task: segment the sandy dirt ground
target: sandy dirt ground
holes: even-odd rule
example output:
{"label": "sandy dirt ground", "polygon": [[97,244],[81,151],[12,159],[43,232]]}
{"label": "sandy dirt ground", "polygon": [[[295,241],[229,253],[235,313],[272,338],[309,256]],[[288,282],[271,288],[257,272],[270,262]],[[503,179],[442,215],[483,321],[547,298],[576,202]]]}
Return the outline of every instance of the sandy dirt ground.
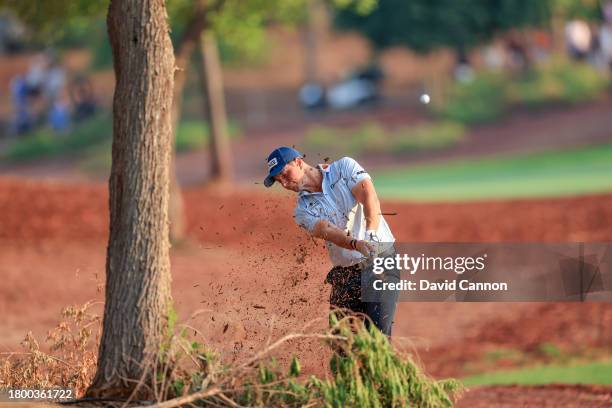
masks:
{"label": "sandy dirt ground", "polygon": [[[293,197],[280,193],[266,193],[260,185],[248,190],[189,189],[185,193],[189,240],[171,250],[174,301],[181,321],[204,341],[219,350],[225,362],[245,358],[268,342],[292,331],[325,328],[329,287],[322,282],[330,266],[321,242],[315,242],[294,224],[292,217]],[[0,351],[16,350],[28,329],[41,339],[58,321],[61,307],[93,300],[100,311],[103,292],[108,215],[105,184],[38,182],[20,178],[0,178]],[[486,351],[502,347],[528,351],[547,341],[572,351],[612,345],[612,304],[440,303],[400,303],[395,323],[394,340],[401,349],[416,351],[430,374],[440,377],[470,374],[468,363],[480,359]],[[612,240],[612,194],[550,200],[525,200],[451,204],[417,204],[384,201],[382,211],[398,213],[387,218],[399,241],[507,242],[554,241],[608,242]],[[461,406],[485,406],[511,404],[518,393],[528,406],[538,406],[537,401],[558,401],[557,407],[574,397],[575,406],[604,406],[604,393],[570,387],[530,389],[528,396],[510,387],[477,389],[467,394]],[[295,352],[302,359],[305,372],[326,374],[329,351],[318,342],[296,341],[280,352],[281,358]]]}

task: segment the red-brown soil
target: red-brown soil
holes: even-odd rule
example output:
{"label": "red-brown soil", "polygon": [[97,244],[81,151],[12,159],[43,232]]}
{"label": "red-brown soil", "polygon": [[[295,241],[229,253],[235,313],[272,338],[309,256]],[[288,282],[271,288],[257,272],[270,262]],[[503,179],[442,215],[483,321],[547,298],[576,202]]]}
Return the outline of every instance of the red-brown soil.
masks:
{"label": "red-brown soil", "polygon": [[612,391],[607,387],[603,387],[580,385],[549,385],[545,386],[498,386],[477,388],[468,392],[458,403],[458,408],[487,408],[492,407],[507,408],[512,407],[535,408],[556,408],[560,407],[581,408],[600,408],[612,406]]}
{"label": "red-brown soil", "polygon": [[[307,323],[317,329],[326,326],[328,287],[322,282],[330,266],[321,243],[312,240],[292,222],[292,196],[262,191],[263,187],[255,186],[250,190],[218,190],[192,189],[184,192],[190,241],[172,249],[173,295],[181,320],[201,333],[202,339],[221,352],[227,361],[243,358],[273,338],[302,329]],[[91,299],[102,300],[108,216],[106,185],[91,184],[41,183],[18,178],[0,178],[0,317],[0,351],[14,350],[29,329],[40,338],[58,321],[61,307]],[[612,306],[604,304],[443,303],[401,303],[393,331],[397,345],[417,351],[428,372],[435,376],[465,375],[467,364],[481,358],[487,350],[505,347],[529,352],[546,341],[571,351],[612,345]],[[454,204],[420,204],[383,202],[383,211],[398,213],[387,218],[399,241],[483,241],[487,242],[554,241],[608,242],[612,240],[612,194],[576,198],[502,201]],[[608,406],[610,392],[581,387],[552,387],[528,388],[496,387],[475,390],[467,394],[460,406],[564,406],[570,399],[575,406]],[[300,355],[306,372],[326,373],[327,349],[316,342],[293,342],[287,350]]]}

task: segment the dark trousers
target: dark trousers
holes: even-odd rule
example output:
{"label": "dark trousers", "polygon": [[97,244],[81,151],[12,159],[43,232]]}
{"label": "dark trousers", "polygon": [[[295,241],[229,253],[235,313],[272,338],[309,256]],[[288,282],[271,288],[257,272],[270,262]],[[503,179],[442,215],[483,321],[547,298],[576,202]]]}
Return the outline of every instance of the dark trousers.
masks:
{"label": "dark trousers", "polygon": [[[399,271],[386,271],[380,275],[373,275],[373,264],[344,267],[337,266],[331,269],[327,276],[325,282],[331,284],[330,305],[332,312],[341,315],[348,313],[366,315],[365,324],[368,328],[373,323],[385,336],[391,336],[392,326],[399,294],[395,291],[385,291],[373,294],[372,291],[368,291],[367,301],[362,300],[362,285],[371,285],[373,279],[383,279],[388,282],[393,281],[399,281]],[[396,251],[390,251],[380,256],[394,256]]]}

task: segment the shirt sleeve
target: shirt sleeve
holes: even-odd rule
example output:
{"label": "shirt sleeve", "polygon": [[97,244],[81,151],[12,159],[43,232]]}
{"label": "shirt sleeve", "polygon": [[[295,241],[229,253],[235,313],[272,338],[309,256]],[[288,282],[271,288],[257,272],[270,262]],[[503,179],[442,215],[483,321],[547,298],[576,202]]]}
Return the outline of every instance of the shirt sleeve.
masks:
{"label": "shirt sleeve", "polygon": [[312,212],[309,211],[304,208],[298,207],[295,211],[294,215],[295,221],[298,225],[306,230],[310,233],[312,233],[316,224],[319,220],[319,217],[315,216]]}
{"label": "shirt sleeve", "polygon": [[349,157],[345,157],[339,160],[341,176],[346,180],[348,186],[351,190],[360,182],[365,179],[370,179],[370,176],[358,162],[353,159]]}

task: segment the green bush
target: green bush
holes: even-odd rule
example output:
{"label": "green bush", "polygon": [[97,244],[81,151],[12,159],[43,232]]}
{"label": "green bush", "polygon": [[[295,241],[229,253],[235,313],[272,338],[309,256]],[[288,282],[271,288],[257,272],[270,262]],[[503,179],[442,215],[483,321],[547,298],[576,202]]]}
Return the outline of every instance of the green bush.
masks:
{"label": "green bush", "polygon": [[112,122],[109,114],[100,114],[82,123],[76,125],[66,134],[58,134],[49,128],[43,128],[21,137],[9,146],[4,156],[5,159],[13,161],[24,160],[32,160],[38,158],[59,156],[84,150],[94,145],[99,144],[111,138],[112,132]]}
{"label": "green bush", "polygon": [[573,104],[593,100],[603,93],[609,85],[609,81],[594,68],[587,64],[554,59],[549,62],[535,67],[523,77],[515,78],[493,73],[480,74],[472,81],[468,83],[453,83],[440,103],[432,106],[433,111],[443,118],[467,124],[489,122],[499,119],[511,105],[533,107],[562,103]]}
{"label": "green bush", "polygon": [[589,64],[554,60],[549,63],[535,68],[524,78],[516,81],[509,94],[509,99],[512,103],[530,106],[540,106],[553,103],[568,103],[573,104],[592,100],[598,97],[609,85],[607,79]]}
{"label": "green bush", "polygon": [[176,378],[170,383],[176,385],[176,389],[183,392],[189,388],[190,393],[205,390],[197,385],[207,378],[217,378],[217,383],[209,383],[209,387],[216,386],[225,396],[224,400],[206,399],[196,400],[203,405],[212,403],[217,406],[296,407],[300,406],[349,407],[452,407],[454,397],[461,392],[462,385],[456,380],[435,380],[425,375],[409,356],[398,353],[384,335],[375,328],[366,329],[360,319],[346,318],[339,321],[332,316],[332,329],[327,335],[323,335],[336,351],[330,361],[332,377],[323,379],[313,376],[300,380],[301,369],[299,361],[294,355],[287,370],[282,370],[273,358],[266,365],[261,361],[242,377],[241,386],[236,387],[237,373],[229,366],[223,369],[225,376],[214,365],[215,359],[213,355],[198,354],[197,360],[213,363],[205,373],[185,373],[182,378]]}
{"label": "green bush", "polygon": [[446,121],[425,124],[409,128],[401,128],[397,133],[393,145],[393,151],[402,152],[443,149],[454,145],[463,140],[466,131],[465,126],[458,122]]}
{"label": "green bush", "polygon": [[592,67],[583,63],[576,63],[572,64],[561,65],[553,67],[553,75],[559,78],[563,86],[563,100],[572,103],[577,103],[592,100],[601,95],[602,91],[606,89],[608,85],[608,81],[597,71]]}
{"label": "green bush", "polygon": [[349,151],[358,154],[362,152],[380,152],[386,150],[392,136],[379,124],[375,122],[368,122],[350,134],[348,138],[349,142]]}
{"label": "green bush", "polygon": [[[178,152],[193,150],[206,146],[209,140],[210,135],[208,123],[202,120],[188,120],[180,123],[176,138],[176,148]],[[237,139],[241,137],[241,132],[240,128],[236,122],[229,121],[228,128],[229,137],[232,139]]]}
{"label": "green bush", "polygon": [[[76,124],[67,134],[58,134],[48,128],[43,128],[21,137],[10,145],[1,158],[12,161],[29,160],[46,157],[55,157],[75,153],[83,153],[88,161],[91,157],[97,164],[93,165],[96,169],[105,163],[110,163],[110,149],[112,137],[112,120],[109,114],[105,113],[96,116],[84,122]],[[196,149],[205,146],[209,139],[209,132],[207,123],[201,120],[181,121],[177,134],[176,146],[178,151],[184,151]],[[240,129],[236,123],[230,121],[228,131],[231,138],[237,138],[241,136]]]}
{"label": "green bush", "polygon": [[327,127],[315,127],[308,130],[305,139],[308,149],[332,156],[339,156],[344,155],[359,156],[365,153],[382,152],[393,153],[398,152],[402,153],[447,148],[461,141],[465,134],[465,127],[459,123],[448,121],[427,123],[409,127],[403,127],[393,130],[387,130],[376,122],[369,122],[354,130],[349,130]]}
{"label": "green bush", "polygon": [[501,75],[491,74],[481,74],[469,83],[456,82],[451,85],[446,96],[441,104],[432,108],[442,117],[448,120],[460,122],[465,124],[491,122],[500,118],[503,114],[507,106],[507,83]]}

